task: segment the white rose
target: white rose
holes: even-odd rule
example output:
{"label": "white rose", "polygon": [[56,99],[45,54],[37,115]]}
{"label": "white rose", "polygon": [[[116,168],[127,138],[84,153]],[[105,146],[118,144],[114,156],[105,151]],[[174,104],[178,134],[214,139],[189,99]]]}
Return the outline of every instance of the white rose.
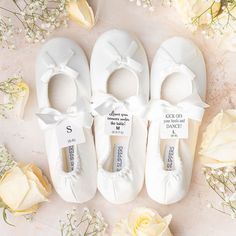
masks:
{"label": "white rose", "polygon": [[236,110],[226,110],[228,111],[223,111],[216,115],[208,126],[203,136],[200,152],[199,152],[202,164],[209,167],[214,168],[218,168],[228,166],[236,166],[236,154],[235,156],[236,148]]}
{"label": "white rose", "polygon": [[81,26],[85,28],[90,29],[94,26],[95,23],[94,14],[92,9],[88,3],[87,0],[69,0],[67,6],[67,10],[69,17]]}
{"label": "white rose", "polygon": [[23,215],[35,212],[37,211],[39,203],[47,201],[47,197],[51,194],[51,186],[39,168],[32,164],[24,166],[22,165],[18,165],[5,172],[0,181],[0,197],[1,201],[5,204],[14,215]]}
{"label": "white rose", "polygon": [[129,214],[127,219],[123,220],[116,224],[113,231],[112,236],[172,236],[172,234],[169,229],[169,225],[172,218],[171,214],[163,218],[155,211],[155,210],[147,208],[141,207],[140,208],[136,208],[132,210]]}

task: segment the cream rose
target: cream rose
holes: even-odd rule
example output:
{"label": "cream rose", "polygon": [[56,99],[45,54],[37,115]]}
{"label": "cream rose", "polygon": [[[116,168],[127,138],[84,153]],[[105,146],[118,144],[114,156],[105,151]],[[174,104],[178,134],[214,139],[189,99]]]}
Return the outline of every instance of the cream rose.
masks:
{"label": "cream rose", "polygon": [[22,119],[24,114],[25,107],[28,100],[29,94],[29,88],[27,84],[23,81],[22,81],[18,83],[17,86],[21,92],[18,95],[16,103],[13,111],[15,111],[15,116]]}
{"label": "cream rose", "polygon": [[47,201],[47,197],[51,194],[51,186],[48,182],[45,176],[44,176],[39,168],[32,164],[24,166],[25,165],[17,165],[5,172],[0,181],[0,197],[1,201],[5,204],[14,215],[23,215],[36,212],[38,208],[39,203]]}
{"label": "cream rose", "polygon": [[169,225],[172,218],[171,214],[163,218],[154,210],[152,209],[140,207],[141,208],[136,208],[132,210],[129,214],[127,219],[123,220],[116,224],[113,231],[112,236],[172,236],[172,234],[169,229]]}
{"label": "cream rose", "polygon": [[223,111],[216,115],[206,129],[205,133],[203,135],[200,152],[199,152],[201,160],[203,165],[214,168],[217,168],[229,166],[236,166],[236,154],[235,156],[236,148],[236,110],[227,110]]}
{"label": "cream rose", "polygon": [[94,26],[95,22],[93,10],[92,9],[88,3],[87,0],[70,0],[67,5],[67,10],[69,17],[81,26],[85,28],[90,29]]}
{"label": "cream rose", "polygon": [[[178,12],[182,17],[185,23],[192,23],[192,20],[196,17],[201,16],[199,20],[198,25],[202,25],[207,24],[211,22],[211,18],[216,16],[219,12],[221,7],[221,3],[214,0],[208,0],[210,1],[202,0],[175,0],[174,2],[176,8]],[[207,11],[208,8],[212,8],[208,10]]]}

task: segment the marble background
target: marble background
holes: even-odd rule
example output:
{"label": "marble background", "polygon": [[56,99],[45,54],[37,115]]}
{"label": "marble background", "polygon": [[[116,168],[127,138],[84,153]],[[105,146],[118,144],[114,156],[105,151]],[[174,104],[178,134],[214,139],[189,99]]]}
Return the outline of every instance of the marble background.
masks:
{"label": "marble background", "polygon": [[[201,130],[203,130],[214,115],[222,109],[231,108],[236,104],[236,86],[235,82],[236,68],[235,64],[236,54],[227,52],[220,48],[217,39],[206,39],[199,33],[193,34],[188,31],[174,10],[168,7],[158,6],[155,12],[151,13],[135,6],[127,0],[104,0],[100,15],[99,21],[95,28],[89,32],[72,23],[66,28],[57,31],[50,37],[63,36],[71,38],[81,45],[90,58],[92,48],[96,40],[104,31],[115,28],[124,29],[135,33],[143,43],[149,56],[149,62],[151,62],[155,52],[163,40],[175,35],[182,36],[192,39],[202,51],[206,61],[208,76],[208,82],[207,103],[211,106],[206,113]],[[131,208],[138,206],[145,206],[157,209],[163,216],[169,213],[173,213],[173,220],[171,224],[171,230],[175,236],[236,236],[236,221],[211,209],[206,208],[207,202],[216,200],[215,194],[209,190],[201,173],[201,166],[197,155],[196,155],[191,188],[187,197],[179,203],[168,206],[159,205],[148,198],[145,187],[136,200],[131,203],[119,206],[110,205],[98,192],[94,199],[86,204],[86,206],[101,210],[110,226],[107,233],[111,236],[111,229],[115,222],[127,215]],[[42,133],[38,126],[35,114],[37,110],[34,69],[36,56],[41,46],[40,44],[33,45],[25,43],[23,38],[18,38],[18,50],[10,51],[6,49],[0,49],[0,81],[20,70],[30,88],[30,98],[26,108],[24,121],[9,119],[0,121],[0,143],[4,143],[17,160],[36,163],[49,176],[47,161],[43,141]],[[8,227],[0,217],[0,236],[7,236],[15,235],[20,236],[53,236],[60,235],[58,220],[64,216],[66,211],[72,209],[75,205],[63,202],[54,192],[49,202],[43,205],[31,223],[27,222],[23,217],[15,218],[9,216],[9,221],[14,223],[17,227]],[[200,131],[199,142],[201,139],[202,131]],[[84,205],[75,206],[82,209]]]}

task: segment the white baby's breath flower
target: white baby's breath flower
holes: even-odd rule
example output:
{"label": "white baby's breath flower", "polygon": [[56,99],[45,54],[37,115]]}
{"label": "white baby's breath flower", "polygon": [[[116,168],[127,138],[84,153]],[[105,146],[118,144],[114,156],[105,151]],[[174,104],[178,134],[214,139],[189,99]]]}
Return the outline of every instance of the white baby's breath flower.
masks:
{"label": "white baby's breath flower", "polygon": [[229,173],[234,172],[235,172],[235,170],[233,166],[229,166],[225,168],[225,171]]}
{"label": "white baby's breath flower", "polygon": [[230,198],[227,194],[225,197],[225,202],[228,203],[232,200]]}
{"label": "white baby's breath flower", "polygon": [[215,179],[213,179],[212,182],[215,186],[216,185],[219,183],[219,180]]}
{"label": "white baby's breath flower", "polygon": [[232,219],[236,219],[236,214],[235,213],[231,213],[231,217]]}
{"label": "white baby's breath flower", "polygon": [[219,186],[219,191],[223,193],[225,193],[225,189],[222,185],[220,188]]}
{"label": "white baby's breath flower", "polygon": [[0,117],[2,117],[6,118],[11,115],[14,115],[14,117],[21,118],[23,117],[24,107],[27,101],[29,93],[29,89],[28,85],[24,82],[21,76],[17,75],[11,77],[4,81],[0,82],[0,92],[2,93],[3,99],[5,102],[0,104]]}
{"label": "white baby's breath flower", "polygon": [[82,212],[82,216],[81,217],[79,213],[78,215],[78,209],[73,209],[72,213],[67,214],[67,220],[65,221],[60,220],[61,231],[61,235],[63,236],[68,235],[75,236],[73,235],[79,236],[79,235],[83,236],[87,235],[96,236],[101,235],[99,236],[104,236],[106,231],[107,225],[104,220],[101,213],[94,210],[95,211],[91,211],[87,208],[84,208]]}
{"label": "white baby's breath flower", "polygon": [[13,159],[13,157],[8,151],[5,146],[1,145],[0,146],[0,179],[4,174],[5,172],[9,170],[16,165],[16,163]]}
{"label": "white baby's breath flower", "polygon": [[230,180],[234,183],[236,183],[236,177],[235,177]]}
{"label": "white baby's breath flower", "polygon": [[208,203],[207,206],[207,208],[212,208],[213,207],[211,203]]}
{"label": "white baby's breath flower", "polygon": [[211,178],[211,177],[208,173],[206,176],[206,180],[210,180]]}
{"label": "white baby's breath flower", "polygon": [[[13,35],[16,36],[19,32],[25,33],[25,37],[27,42],[35,43],[39,42],[55,29],[63,26],[66,19],[66,5],[67,1],[61,0],[56,1],[38,0],[30,0],[28,1],[23,1],[19,4],[16,3],[16,1],[12,1],[12,9],[7,9],[0,5],[0,10],[4,12],[5,16],[7,13],[7,19],[2,17],[0,20],[0,42],[2,46],[6,45],[12,48],[11,44],[15,43],[9,40]],[[19,24],[16,24],[13,26],[11,18],[19,20]],[[17,7],[13,6],[17,4]]]}
{"label": "white baby's breath flower", "polygon": [[182,17],[183,21],[188,24],[194,24],[198,26],[205,25],[212,21],[212,20],[218,13],[222,4],[215,2],[215,0],[207,0],[209,1],[201,0],[176,0],[175,2],[175,6],[177,10]]}
{"label": "white baby's breath flower", "polygon": [[236,201],[236,192],[234,193],[230,196],[229,200],[233,202]]}
{"label": "white baby's breath flower", "polygon": [[128,0],[131,2],[135,2],[137,6],[145,8],[147,8],[151,11],[155,11],[153,10],[155,9],[153,5],[152,0]]}
{"label": "white baby's breath flower", "polygon": [[227,172],[223,173],[224,178],[225,177],[228,177],[230,175],[228,174],[230,173]]}
{"label": "white baby's breath flower", "polygon": [[217,173],[215,169],[212,169],[211,172],[211,174],[215,175]]}

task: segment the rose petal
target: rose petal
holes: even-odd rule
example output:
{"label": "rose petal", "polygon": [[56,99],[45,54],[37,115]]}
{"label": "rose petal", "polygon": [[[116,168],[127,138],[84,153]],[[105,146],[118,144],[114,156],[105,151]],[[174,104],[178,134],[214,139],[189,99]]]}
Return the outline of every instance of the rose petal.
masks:
{"label": "rose petal", "polygon": [[138,236],[157,236],[161,235],[166,227],[166,224],[163,222],[156,224],[151,224],[147,226],[141,227],[138,229]]}
{"label": "rose petal", "polygon": [[236,121],[236,111],[234,110],[229,110],[225,112],[222,111],[215,116],[207,127],[205,132],[204,132],[202,141],[201,145],[201,149],[204,149],[208,147],[211,141],[219,131],[225,128]]}
{"label": "rose petal", "polygon": [[18,208],[22,201],[24,199],[30,188],[30,186],[26,177],[22,171],[17,165],[10,170],[6,172],[5,173],[1,179],[0,184],[0,197],[4,203],[8,206],[13,210],[19,209]]}
{"label": "rose petal", "polygon": [[127,220],[122,220],[116,224],[113,230],[112,235],[113,236],[133,236],[129,233],[128,229],[128,225]]}
{"label": "rose petal", "polygon": [[33,164],[29,164],[23,168],[23,170],[27,177],[36,183],[38,187],[42,194],[46,197],[50,195],[51,191],[51,186],[48,181],[46,177],[42,174],[42,172],[38,167]]}
{"label": "rose petal", "polygon": [[33,181],[32,180],[28,180],[30,186],[29,190],[26,195],[25,197],[18,207],[17,210],[21,211],[32,207],[34,205],[43,202],[48,201],[48,199],[42,194],[38,188],[37,184]]}
{"label": "rose petal", "polygon": [[17,86],[22,90],[21,94],[20,94],[14,109],[15,113],[16,111],[16,116],[20,118],[21,119],[23,118],[25,107],[28,100],[29,94],[29,89],[28,85],[24,82],[23,81],[17,84]]}

